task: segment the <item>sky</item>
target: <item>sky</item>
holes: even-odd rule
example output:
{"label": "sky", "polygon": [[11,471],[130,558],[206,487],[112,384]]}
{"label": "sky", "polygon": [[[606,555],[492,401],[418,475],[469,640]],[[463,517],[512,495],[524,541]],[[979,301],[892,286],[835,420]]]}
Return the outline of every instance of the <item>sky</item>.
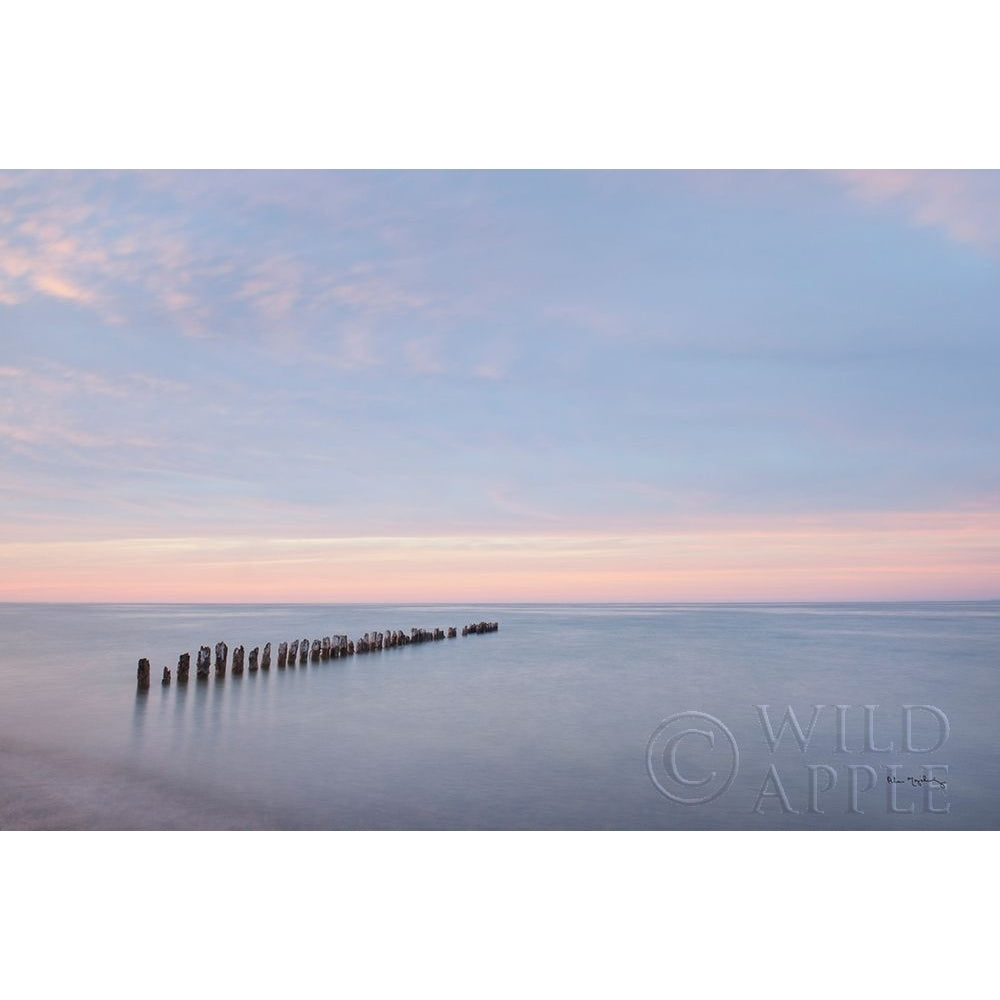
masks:
{"label": "sky", "polygon": [[1000,172],[358,171],[6,172],[0,179],[0,601],[696,601],[1000,599]]}

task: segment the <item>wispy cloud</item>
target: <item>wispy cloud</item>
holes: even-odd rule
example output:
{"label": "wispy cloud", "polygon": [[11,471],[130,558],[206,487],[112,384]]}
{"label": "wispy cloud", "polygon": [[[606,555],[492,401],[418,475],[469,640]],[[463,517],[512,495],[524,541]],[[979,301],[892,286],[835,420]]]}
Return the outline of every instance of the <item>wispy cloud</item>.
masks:
{"label": "wispy cloud", "polygon": [[[151,393],[170,394],[175,397],[187,395],[187,386],[182,382],[138,372],[127,372],[114,377],[92,370],[69,366],[55,361],[42,361],[32,367],[0,366],[0,439],[14,445],[48,450],[51,455],[57,449],[66,447],[78,452],[82,450],[150,449],[160,447],[156,435],[138,431],[134,422],[113,418],[141,405]],[[112,404],[111,418],[98,423],[93,420],[94,407],[103,402]]]}
{"label": "wispy cloud", "polygon": [[368,313],[395,313],[423,310],[431,303],[427,294],[419,294],[366,268],[357,268],[342,280],[334,280],[324,292],[323,296],[337,303]]}
{"label": "wispy cloud", "polygon": [[841,172],[839,176],[851,196],[867,204],[890,207],[899,210],[915,225],[939,229],[956,242],[995,254],[1000,253],[1000,175],[995,171],[947,171],[874,170]]}
{"label": "wispy cloud", "polygon": [[[332,229],[327,244],[304,251],[290,242],[283,221],[301,228],[307,202],[276,187],[267,198],[250,177],[235,184],[235,195],[220,188],[218,178],[205,177],[126,175],[120,204],[107,200],[107,179],[99,175],[27,175],[0,194],[0,304],[13,307],[38,295],[82,306],[108,323],[146,322],[152,312],[184,335],[199,338],[231,338],[245,343],[249,335],[263,337],[266,343],[301,344],[310,332],[348,321],[378,322],[387,317],[430,309],[431,297],[415,288],[404,264],[387,258],[372,234],[356,250],[343,243],[343,233]],[[218,227],[207,230],[201,222],[203,210],[220,216]],[[233,225],[253,230],[253,238],[232,239]],[[275,219],[276,208],[295,213],[289,220]],[[334,211],[331,222],[349,223]]]}
{"label": "wispy cloud", "polygon": [[96,298],[95,292],[52,273],[38,273],[33,276],[32,283],[37,290],[52,297],[87,304],[93,302]]}
{"label": "wispy cloud", "polygon": [[7,386],[7,396],[16,391],[22,392],[25,398],[42,395],[50,400],[75,396],[104,396],[122,399],[134,398],[149,390],[168,393],[186,392],[190,386],[182,381],[140,372],[127,372],[113,377],[96,370],[70,366],[60,362],[42,359],[33,367],[0,366],[0,378],[15,380],[13,384]]}

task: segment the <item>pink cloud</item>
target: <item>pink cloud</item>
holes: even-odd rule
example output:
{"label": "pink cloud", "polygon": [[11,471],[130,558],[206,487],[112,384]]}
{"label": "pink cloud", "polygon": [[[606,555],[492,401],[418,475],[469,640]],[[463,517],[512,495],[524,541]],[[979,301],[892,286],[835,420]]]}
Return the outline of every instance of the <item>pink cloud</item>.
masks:
{"label": "pink cloud", "polygon": [[93,302],[97,296],[92,290],[84,288],[70,280],[51,273],[41,273],[35,275],[32,280],[33,286],[39,291],[56,298],[87,304]]}
{"label": "pink cloud", "polygon": [[843,171],[837,175],[852,197],[866,204],[892,207],[900,211],[915,225],[939,229],[955,242],[996,253],[1000,251],[1000,171],[894,171],[873,170],[869,171]]}

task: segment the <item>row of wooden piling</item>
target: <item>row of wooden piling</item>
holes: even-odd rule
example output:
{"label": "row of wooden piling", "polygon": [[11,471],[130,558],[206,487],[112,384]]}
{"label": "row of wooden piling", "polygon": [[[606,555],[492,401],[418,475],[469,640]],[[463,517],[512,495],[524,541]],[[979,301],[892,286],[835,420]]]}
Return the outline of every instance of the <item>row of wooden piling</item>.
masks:
{"label": "row of wooden piling", "polygon": [[[412,628],[409,633],[399,630],[366,633],[355,642],[346,635],[336,634],[311,641],[307,638],[280,643],[277,650],[277,667],[282,668],[300,663],[318,662],[418,643],[455,638],[459,633],[454,626],[446,630],[438,628],[431,630]],[[250,649],[248,658],[242,645],[233,648],[232,675],[243,675],[245,660],[250,673],[270,669],[272,648],[270,641],[263,646]],[[200,646],[196,663],[197,680],[208,680],[212,667],[212,649],[208,646]],[[229,661],[229,646],[221,641],[215,645],[214,656],[215,676],[220,679],[225,677]],[[463,626],[461,636],[498,631],[499,623],[482,621]],[[177,667],[177,683],[188,683],[192,654],[186,652],[179,655]],[[139,690],[150,687],[150,663],[146,657],[138,660],[137,680]],[[164,687],[171,683],[172,675],[169,667],[164,666],[161,683]]]}

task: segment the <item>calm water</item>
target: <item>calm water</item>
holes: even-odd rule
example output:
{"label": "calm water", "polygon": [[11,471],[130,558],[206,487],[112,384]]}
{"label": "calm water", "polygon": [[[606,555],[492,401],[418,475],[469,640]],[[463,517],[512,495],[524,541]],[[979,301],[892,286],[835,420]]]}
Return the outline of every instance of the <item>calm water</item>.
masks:
{"label": "calm water", "polygon": [[[977,603],[828,605],[376,605],[360,606],[0,605],[0,827],[39,829],[482,829],[960,829],[1000,827],[1000,602]],[[378,630],[460,626],[479,619],[499,620],[501,631],[277,670],[278,642]],[[273,642],[270,671],[195,682],[196,649],[221,640],[248,648]],[[192,653],[191,682],[160,687],[160,673],[185,650]],[[776,734],[789,705],[807,743],[801,750],[789,724],[772,752],[766,727]],[[152,662],[152,687],[137,696],[134,670],[140,655]],[[704,714],[667,722],[684,711]]]}

